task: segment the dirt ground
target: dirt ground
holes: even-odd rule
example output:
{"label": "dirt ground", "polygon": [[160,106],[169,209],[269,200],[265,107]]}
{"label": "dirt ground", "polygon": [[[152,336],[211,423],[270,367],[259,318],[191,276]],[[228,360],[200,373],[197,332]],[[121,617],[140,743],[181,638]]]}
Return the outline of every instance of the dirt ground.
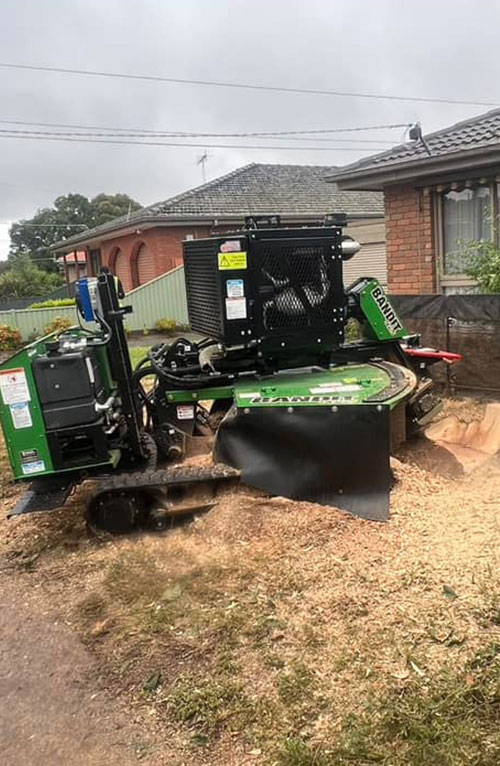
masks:
{"label": "dirt ground", "polygon": [[[401,452],[392,499],[392,518],[387,524],[367,522],[319,505],[264,498],[245,488],[227,493],[213,510],[189,525],[164,533],[115,538],[91,536],[84,527],[80,508],[8,521],[4,518],[19,492],[11,486],[5,456],[1,466],[2,518],[0,522],[0,759],[9,766],[43,764],[167,763],[171,766],[195,765],[320,766],[379,763],[394,766],[457,766],[468,763],[489,766],[500,763],[500,463],[495,457],[467,475],[441,451],[418,444]],[[484,406],[471,401],[454,401],[446,409],[467,420],[480,418]]]}

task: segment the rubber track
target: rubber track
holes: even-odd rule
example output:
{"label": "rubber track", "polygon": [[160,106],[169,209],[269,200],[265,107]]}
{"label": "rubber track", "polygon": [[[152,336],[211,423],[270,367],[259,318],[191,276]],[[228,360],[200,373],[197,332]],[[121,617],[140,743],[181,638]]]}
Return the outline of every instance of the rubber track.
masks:
{"label": "rubber track", "polygon": [[123,490],[128,491],[139,489],[152,489],[178,485],[193,484],[199,484],[209,481],[222,481],[232,479],[238,479],[241,475],[240,471],[220,463],[207,467],[178,465],[167,469],[150,471],[141,471],[119,474],[109,478],[98,479],[98,485],[87,501],[94,501],[101,495],[106,492]]}

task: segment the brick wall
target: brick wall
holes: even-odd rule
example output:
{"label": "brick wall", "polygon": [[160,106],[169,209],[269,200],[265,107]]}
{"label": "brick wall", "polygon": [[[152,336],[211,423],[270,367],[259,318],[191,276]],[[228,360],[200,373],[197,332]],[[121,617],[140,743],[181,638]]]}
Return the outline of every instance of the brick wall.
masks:
{"label": "brick wall", "polygon": [[[136,259],[140,246],[145,244],[153,261],[152,278],[172,270],[183,263],[182,243],[189,234],[197,239],[207,237],[214,233],[224,234],[239,229],[243,222],[218,226],[202,225],[171,227],[157,227],[137,233],[117,236],[97,244],[92,244],[92,249],[100,248],[102,265],[113,269],[117,253],[121,252],[125,256],[129,273],[121,278],[126,291],[138,286],[139,282]],[[376,224],[370,222],[370,236],[360,237],[360,241],[369,242],[373,237],[373,229],[381,230],[375,238],[377,242],[383,239],[383,222],[377,220]],[[361,218],[357,223],[364,223]]]}
{"label": "brick wall", "polygon": [[436,292],[436,264],[432,214],[432,197],[428,192],[408,186],[393,186],[385,189],[388,284],[388,292],[394,294],[426,294]]}
{"label": "brick wall", "polygon": [[[128,278],[122,280],[126,290],[138,286],[139,282],[135,260],[141,244],[145,244],[148,248],[154,263],[154,276],[158,276],[183,264],[183,254],[182,243],[189,234],[197,239],[207,237],[214,233],[225,233],[240,228],[237,224],[221,226],[200,225],[177,227],[158,227],[135,234],[129,234],[115,237],[100,243],[102,265],[113,268],[118,251],[125,255],[128,262],[129,270]],[[99,247],[94,244],[92,248]]]}
{"label": "brick wall", "polygon": [[118,236],[100,243],[102,265],[112,268],[118,251],[122,252],[127,259],[129,271],[128,286],[133,287],[138,286],[138,277],[135,259],[141,245],[146,244],[154,265],[154,276],[158,276],[182,264],[182,241],[189,235],[193,235],[197,238],[208,236],[210,232],[209,227],[203,226],[194,226],[192,227],[160,227],[146,230],[139,233]]}

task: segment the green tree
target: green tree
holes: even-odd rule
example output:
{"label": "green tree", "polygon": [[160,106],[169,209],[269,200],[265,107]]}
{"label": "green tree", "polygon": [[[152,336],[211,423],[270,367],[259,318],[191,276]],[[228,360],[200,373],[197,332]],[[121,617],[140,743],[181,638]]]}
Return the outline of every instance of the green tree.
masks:
{"label": "green tree", "polygon": [[49,248],[57,242],[63,240],[120,216],[141,208],[140,204],[124,194],[108,195],[102,193],[90,199],[80,194],[70,194],[58,197],[50,208],[42,208],[31,218],[13,224],[10,230],[11,246],[8,260],[14,262],[19,256],[28,255],[42,270],[55,272],[57,268]]}
{"label": "green tree", "polygon": [[496,241],[480,241],[478,242],[471,242],[467,244],[465,252],[467,259],[466,273],[476,281],[481,292],[486,293],[500,293],[500,249]]}
{"label": "green tree", "polygon": [[0,275],[0,298],[10,297],[15,298],[30,296],[42,296],[51,292],[61,285],[63,281],[61,274],[52,274],[39,268],[25,253],[17,256],[11,268]]}
{"label": "green tree", "polygon": [[490,215],[486,218],[490,224],[491,238],[487,240],[482,240],[465,242],[461,240],[457,243],[461,253],[461,257],[465,263],[465,273],[476,281],[479,290],[483,293],[500,293],[500,256],[499,221]]}

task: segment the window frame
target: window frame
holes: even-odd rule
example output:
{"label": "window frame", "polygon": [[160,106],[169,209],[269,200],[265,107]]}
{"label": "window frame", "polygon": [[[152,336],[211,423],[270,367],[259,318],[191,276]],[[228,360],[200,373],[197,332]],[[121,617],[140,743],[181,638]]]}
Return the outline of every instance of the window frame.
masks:
{"label": "window frame", "polygon": [[498,221],[498,209],[499,179],[495,177],[489,177],[484,179],[473,181],[455,182],[438,187],[434,195],[434,207],[436,254],[436,280],[439,293],[445,293],[448,288],[474,288],[476,284],[475,280],[465,274],[445,275],[444,270],[444,196],[451,191],[459,191],[465,188],[489,187],[493,220]]}

